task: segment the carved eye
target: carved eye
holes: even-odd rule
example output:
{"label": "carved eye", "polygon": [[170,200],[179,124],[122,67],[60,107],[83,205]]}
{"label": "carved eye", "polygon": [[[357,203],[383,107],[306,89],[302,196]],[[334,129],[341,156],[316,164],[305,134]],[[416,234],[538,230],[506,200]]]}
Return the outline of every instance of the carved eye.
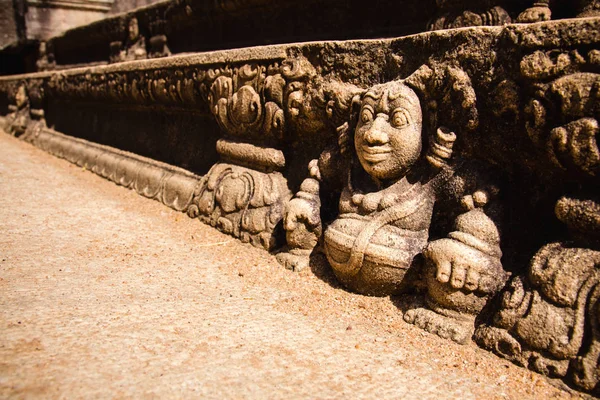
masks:
{"label": "carved eye", "polygon": [[364,123],[368,123],[372,121],[373,119],[373,110],[369,107],[365,107],[362,109],[361,116],[361,122]]}
{"label": "carved eye", "polygon": [[409,124],[410,122],[409,118],[405,110],[401,109],[398,109],[393,111],[391,122],[393,126],[397,128],[401,128]]}

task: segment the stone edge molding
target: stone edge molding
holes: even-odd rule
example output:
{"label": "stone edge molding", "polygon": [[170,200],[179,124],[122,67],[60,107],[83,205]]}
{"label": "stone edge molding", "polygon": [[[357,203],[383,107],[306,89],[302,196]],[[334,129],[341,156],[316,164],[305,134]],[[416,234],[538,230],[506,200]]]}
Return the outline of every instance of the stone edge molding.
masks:
{"label": "stone edge molding", "polygon": [[[187,171],[130,153],[66,135],[44,127],[39,127],[34,124],[25,134],[22,139],[55,156],[66,160],[74,164],[128,189],[135,190],[139,195],[156,200],[173,209],[180,212],[187,212],[194,196],[195,191],[202,178]],[[6,124],[5,118],[0,118],[0,124]]]}
{"label": "stone edge molding", "polygon": [[[0,78],[0,93],[12,103],[3,123],[5,131],[204,222],[243,241],[274,252],[285,267],[297,270],[310,266],[310,257],[323,251],[337,278],[350,290],[369,295],[401,295],[410,292],[422,300],[404,312],[404,320],[423,329],[462,344],[474,339],[479,345],[518,364],[550,376],[562,378],[579,389],[598,394],[600,351],[600,151],[598,146],[600,109],[600,18],[587,18],[522,25],[470,28],[431,32],[396,39],[278,45],[126,62],[102,66]],[[58,133],[47,127],[46,116],[49,102],[67,108],[83,102],[100,108],[120,105],[159,112],[174,110],[212,117],[222,135],[214,149],[221,159],[202,177],[172,167]],[[301,176],[299,187],[291,186],[293,176]],[[305,175],[289,165],[304,167]]]}

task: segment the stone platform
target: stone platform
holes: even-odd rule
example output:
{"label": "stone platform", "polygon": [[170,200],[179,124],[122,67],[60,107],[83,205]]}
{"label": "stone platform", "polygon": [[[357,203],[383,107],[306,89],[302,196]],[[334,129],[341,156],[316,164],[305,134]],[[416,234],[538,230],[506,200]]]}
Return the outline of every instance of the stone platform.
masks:
{"label": "stone platform", "polygon": [[399,304],[385,299],[360,296],[341,289],[325,267],[298,274],[282,269],[272,256],[118,186],[64,160],[57,159],[28,144],[4,134],[0,136],[0,324],[0,398],[292,398],[430,398],[493,399],[576,398],[580,396],[559,388],[561,381],[553,381],[502,360],[472,344],[463,347],[403,323]]}

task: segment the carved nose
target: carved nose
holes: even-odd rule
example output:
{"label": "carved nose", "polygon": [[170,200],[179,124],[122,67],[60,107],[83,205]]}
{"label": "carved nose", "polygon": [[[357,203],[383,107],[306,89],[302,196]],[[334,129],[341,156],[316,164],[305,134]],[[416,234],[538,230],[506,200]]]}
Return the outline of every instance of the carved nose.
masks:
{"label": "carved nose", "polygon": [[377,117],[372,125],[365,135],[365,139],[368,144],[372,146],[383,145],[387,144],[389,141],[388,135],[383,128],[385,123],[385,119],[381,117]]}

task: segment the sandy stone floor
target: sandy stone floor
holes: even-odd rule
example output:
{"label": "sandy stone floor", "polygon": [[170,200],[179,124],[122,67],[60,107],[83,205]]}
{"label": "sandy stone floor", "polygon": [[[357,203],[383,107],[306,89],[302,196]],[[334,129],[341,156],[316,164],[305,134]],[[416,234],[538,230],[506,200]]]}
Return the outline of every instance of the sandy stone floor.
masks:
{"label": "sandy stone floor", "polygon": [[569,398],[575,395],[559,383],[518,367],[472,345],[459,346],[403,323],[400,299],[363,297],[340,289],[324,264],[298,274],[280,268],[274,257],[235,240],[167,208],[4,134],[0,134],[0,398],[319,398],[479,398]]}

